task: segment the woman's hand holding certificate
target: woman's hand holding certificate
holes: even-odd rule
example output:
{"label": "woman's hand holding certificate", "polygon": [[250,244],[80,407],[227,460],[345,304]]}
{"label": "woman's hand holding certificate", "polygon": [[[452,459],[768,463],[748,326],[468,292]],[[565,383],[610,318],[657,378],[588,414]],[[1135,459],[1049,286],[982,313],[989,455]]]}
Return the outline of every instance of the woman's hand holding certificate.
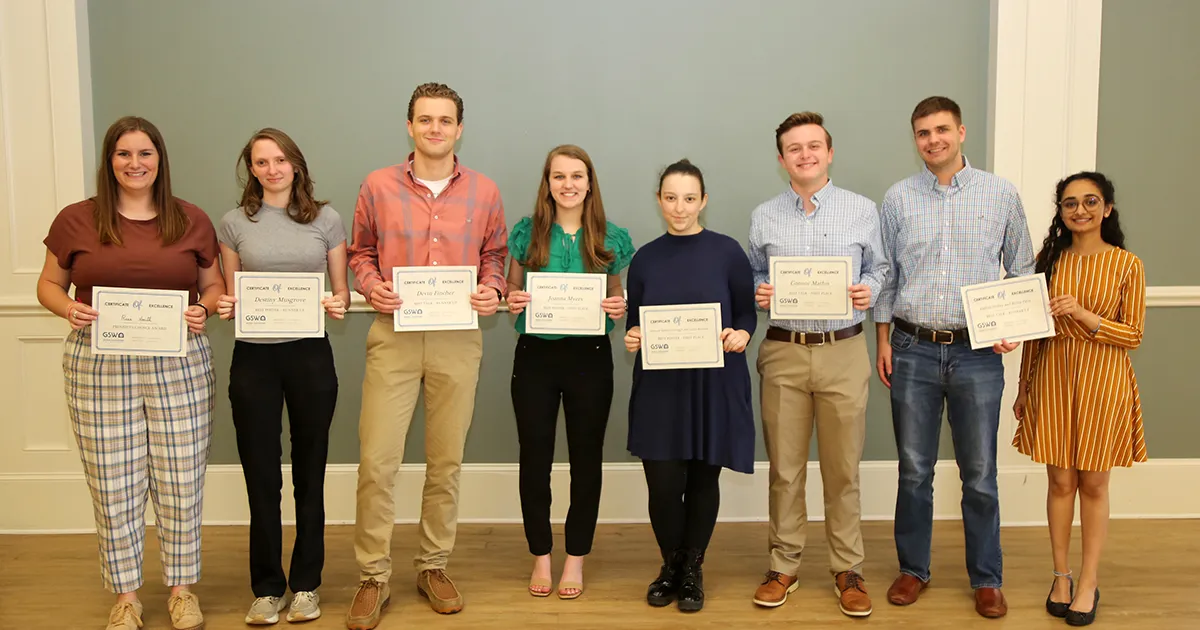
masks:
{"label": "woman's hand holding certificate", "polygon": [[93,287],[93,303],[97,317],[93,326],[91,341],[93,353],[99,355],[161,356],[186,357],[188,328],[184,318],[188,305],[189,293],[185,291]]}
{"label": "woman's hand holding certificate", "polygon": [[581,273],[551,273],[529,272],[526,277],[530,300],[525,322],[526,330],[531,333],[579,335],[603,335],[606,331],[606,315],[603,304],[608,278],[603,274]]}
{"label": "woman's hand holding certificate", "polygon": [[[724,355],[727,343],[736,346],[740,341],[744,350],[743,332],[739,331],[723,334],[721,322],[721,308],[719,303],[643,306],[639,309],[641,325],[639,331],[638,344],[641,350],[642,369],[687,369],[724,367]],[[629,334],[625,344],[630,345]]]}
{"label": "woman's hand holding certificate", "polygon": [[977,349],[989,346],[997,347],[997,351],[1005,352],[1015,348],[1015,342],[1055,336],[1055,328],[1044,273],[1026,276],[962,287],[961,294],[972,348]]}

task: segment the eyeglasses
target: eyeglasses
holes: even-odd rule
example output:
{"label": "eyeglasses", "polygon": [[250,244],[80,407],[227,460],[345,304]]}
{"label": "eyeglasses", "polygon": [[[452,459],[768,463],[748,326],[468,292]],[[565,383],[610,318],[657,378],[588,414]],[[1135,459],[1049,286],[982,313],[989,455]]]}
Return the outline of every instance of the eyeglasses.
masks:
{"label": "eyeglasses", "polygon": [[[1083,200],[1083,204],[1087,210],[1095,210],[1104,204],[1104,200],[1100,197],[1095,195],[1086,195]],[[1059,203],[1058,206],[1064,210],[1071,212],[1075,211],[1079,206],[1080,202],[1072,197]]]}

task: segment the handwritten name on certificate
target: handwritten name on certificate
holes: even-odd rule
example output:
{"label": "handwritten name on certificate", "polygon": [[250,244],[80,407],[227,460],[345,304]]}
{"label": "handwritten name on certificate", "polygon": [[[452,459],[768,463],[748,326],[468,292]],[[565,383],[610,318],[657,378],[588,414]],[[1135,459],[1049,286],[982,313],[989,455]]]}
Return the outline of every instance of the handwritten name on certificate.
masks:
{"label": "handwritten name on certificate", "polygon": [[531,272],[526,275],[526,284],[531,298],[525,323],[526,331],[532,333],[575,335],[602,335],[606,333],[606,315],[601,306],[607,290],[607,278],[606,274],[584,273],[561,273]]}
{"label": "handwritten name on certificate", "polygon": [[98,311],[98,316],[92,327],[91,347],[93,354],[101,355],[184,357],[187,352],[187,328],[183,317],[189,303],[189,291],[116,288],[93,286],[92,306]]}
{"label": "handwritten name on certificate", "polygon": [[644,370],[714,368],[724,367],[724,352],[720,334],[722,328],[720,303],[706,303],[687,305],[643,306],[639,309],[641,335],[641,363]]}
{"label": "handwritten name on certificate", "polygon": [[1050,315],[1049,297],[1044,274],[1038,274],[962,287],[961,292],[972,348],[977,349],[990,346],[1001,341],[1015,342],[1055,336],[1054,318]]}
{"label": "handwritten name on certificate", "polygon": [[401,305],[394,313],[394,331],[430,331],[478,329],[478,314],[470,305],[470,295],[475,291],[477,268],[470,266],[424,266],[420,267],[393,267],[393,289],[400,296]]}
{"label": "handwritten name on certificate", "polygon": [[852,257],[831,257],[778,256],[769,258],[769,281],[775,291],[770,307],[770,319],[850,319],[853,315],[852,301],[849,296],[849,287],[853,281]]}
{"label": "handwritten name on certificate", "polygon": [[235,272],[236,321],[235,338],[298,338],[323,337],[325,333],[325,314],[321,301],[324,294],[324,273]]}

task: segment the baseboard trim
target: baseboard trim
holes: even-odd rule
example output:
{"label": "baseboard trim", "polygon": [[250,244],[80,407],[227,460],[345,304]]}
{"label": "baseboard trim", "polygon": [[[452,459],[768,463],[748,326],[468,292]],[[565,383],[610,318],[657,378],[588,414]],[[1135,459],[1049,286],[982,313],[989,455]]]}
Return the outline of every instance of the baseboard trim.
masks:
{"label": "baseboard trim", "polygon": [[[0,518],[0,533],[81,533],[95,531],[90,499],[82,473],[0,474],[0,505],[38,507],[34,509],[9,509]],[[1119,519],[1159,519],[1200,518],[1200,493],[1169,493],[1164,488],[1200,488],[1200,459],[1163,459],[1112,472],[1111,515]],[[517,464],[467,464],[463,466],[460,494],[460,521],[468,523],[520,524]],[[1046,474],[1041,465],[1002,466],[999,471],[1003,525],[1008,526],[1045,525]],[[648,523],[645,480],[639,463],[606,463],[600,523]],[[208,469],[204,515],[205,525],[244,525],[249,522],[241,466],[215,464]],[[767,518],[767,462],[758,462],[753,476],[725,471],[722,475],[721,522],[765,522]],[[861,464],[863,520],[892,520],[897,484],[896,461],[871,461]],[[326,469],[326,515],[329,524],[354,523],[357,464],[333,464]],[[415,523],[419,520],[420,496],[425,474],[423,464],[406,464],[398,474],[396,490],[397,523]],[[956,465],[952,462],[940,462],[935,469],[935,519],[960,520],[960,492]],[[552,519],[559,523],[565,518],[569,485],[569,467],[556,463],[552,473],[552,491],[557,500],[552,508]],[[819,464],[810,464],[806,488],[811,521],[824,520]],[[294,512],[289,467],[284,467],[283,513],[286,521]],[[147,511],[152,523],[153,509]]]}

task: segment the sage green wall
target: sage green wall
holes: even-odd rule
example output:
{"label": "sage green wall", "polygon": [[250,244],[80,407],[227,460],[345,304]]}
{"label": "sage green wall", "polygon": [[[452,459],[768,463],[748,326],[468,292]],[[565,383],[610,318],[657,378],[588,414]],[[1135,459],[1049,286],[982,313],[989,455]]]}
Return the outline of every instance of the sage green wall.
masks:
{"label": "sage green wall", "polygon": [[[1194,187],[1200,132],[1197,116],[1200,99],[1200,43],[1195,34],[1200,21],[1200,3],[1193,0],[1105,0],[1103,5],[1097,167],[1116,182],[1117,203],[1129,249],[1144,260],[1149,285],[1200,285],[1200,276],[1194,261],[1195,239],[1200,230]],[[1200,308],[1150,308],[1144,342],[1133,355],[1145,414],[1148,449],[1151,458],[1200,457],[1200,390],[1194,382],[1198,372],[1193,357],[1200,355],[1200,342],[1193,333],[1200,321]]]}
{"label": "sage green wall", "polygon": [[[745,240],[752,207],[782,190],[787,181],[775,160],[773,129],[788,113],[806,109],[823,112],[836,142],[835,183],[880,201],[886,187],[921,167],[910,142],[909,115],[917,101],[934,93],[950,96],[962,105],[968,130],[967,155],[979,167],[987,161],[988,0],[865,0],[853,2],[782,0],[763,2],[613,0],[589,3],[520,0],[419,3],[406,1],[164,2],[97,0],[88,3],[94,115],[97,139],[119,115],[139,114],[157,123],[168,141],[175,193],[203,207],[215,220],[235,205],[234,157],[251,132],[274,125],[291,134],[306,153],[320,196],[330,199],[349,225],[358,186],[368,171],[403,160],[410,147],[403,122],[412,87],[427,80],[448,83],[465,98],[461,161],[498,181],[510,226],[530,210],[545,152],[558,143],[585,146],[596,163],[610,219],[630,229],[637,246],[663,232],[652,197],[659,169],[685,155],[705,170],[709,191],[708,228]],[[508,387],[515,336],[507,314],[484,320],[485,352],[467,461],[515,462],[517,445]],[[352,313],[344,323],[329,323],[341,386],[329,461],[355,462],[363,347],[370,315]],[[225,390],[232,339],[228,325],[210,324],[220,385],[212,462],[238,462]],[[616,361],[616,392],[605,452],[609,461],[627,461],[625,412],[632,362],[622,349]],[[868,416],[867,459],[896,459],[886,391],[873,381]],[[406,461],[422,461],[423,433],[419,414],[409,437]]]}

